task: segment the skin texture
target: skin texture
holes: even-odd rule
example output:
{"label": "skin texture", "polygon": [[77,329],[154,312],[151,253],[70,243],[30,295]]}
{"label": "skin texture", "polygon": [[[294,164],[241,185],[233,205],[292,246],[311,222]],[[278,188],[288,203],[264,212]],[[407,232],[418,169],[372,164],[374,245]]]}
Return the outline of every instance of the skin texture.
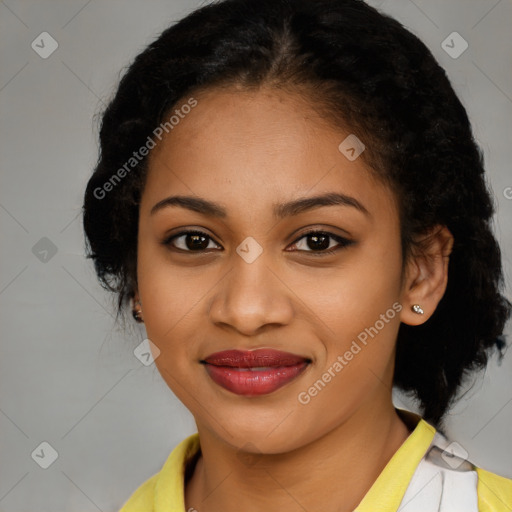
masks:
{"label": "skin texture", "polygon": [[[194,96],[199,103],[152,151],[140,207],[137,272],[139,297],[148,337],[161,351],[155,362],[164,380],[195,417],[203,453],[186,488],[186,510],[193,506],[198,512],[276,510],[353,510],[409,433],[392,406],[391,393],[396,338],[400,322],[416,325],[429,320],[445,290],[452,238],[446,227],[433,232],[427,256],[418,255],[407,262],[403,281],[398,209],[393,192],[372,177],[361,158],[350,162],[337,148],[348,134],[321,119],[302,97],[263,87],[257,91],[213,89]],[[246,349],[273,348],[310,358],[312,362],[300,376],[273,393],[257,397],[238,396],[212,382],[200,360],[214,352],[229,349]],[[306,405],[299,402],[298,395],[311,387],[366,328],[374,325],[397,302],[403,307]],[[365,206],[368,216],[352,206],[322,206],[281,220],[273,216],[272,204],[333,192],[344,193]],[[220,203],[227,209],[227,217],[217,218],[172,205],[151,214],[152,206],[171,195],[196,196]],[[354,241],[331,255],[322,255],[303,233],[309,227]],[[187,251],[185,236],[173,241],[182,252],[161,241],[186,229],[197,229],[210,236],[203,251]],[[253,237],[264,251],[249,264],[235,250],[248,237]],[[424,316],[411,312],[412,303],[423,307]],[[330,249],[339,243],[330,237]]]}

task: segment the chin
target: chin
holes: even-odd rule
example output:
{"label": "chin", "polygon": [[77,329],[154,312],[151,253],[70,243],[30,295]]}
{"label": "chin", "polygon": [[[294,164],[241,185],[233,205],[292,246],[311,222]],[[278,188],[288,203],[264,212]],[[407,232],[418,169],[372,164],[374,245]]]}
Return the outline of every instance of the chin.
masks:
{"label": "chin", "polygon": [[305,438],[305,433],[298,431],[297,423],[293,418],[293,414],[283,414],[283,408],[279,414],[267,414],[265,418],[256,418],[254,413],[249,417],[241,416],[239,407],[237,408],[238,414],[233,415],[226,413],[222,418],[229,418],[228,422],[219,421],[219,423],[209,421],[208,430],[213,430],[216,436],[221,438],[228,444],[241,451],[257,455],[266,454],[276,454],[285,453],[300,447],[308,442]]}

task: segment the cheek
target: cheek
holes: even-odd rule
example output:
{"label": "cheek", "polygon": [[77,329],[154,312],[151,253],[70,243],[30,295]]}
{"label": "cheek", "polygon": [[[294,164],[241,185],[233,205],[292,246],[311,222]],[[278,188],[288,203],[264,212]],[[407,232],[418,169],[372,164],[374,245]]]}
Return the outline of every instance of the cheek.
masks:
{"label": "cheek", "polygon": [[187,286],[187,270],[173,265],[164,247],[154,240],[142,230],[142,234],[139,239],[137,273],[139,291],[143,307],[144,317],[151,326],[170,329],[179,317],[184,316],[200,292],[192,286]]}
{"label": "cheek", "polygon": [[185,272],[179,271],[169,263],[164,251],[154,243],[145,243],[143,237],[139,244],[137,273],[139,294],[142,302],[144,322],[148,338],[156,344],[161,351],[160,359],[166,359],[166,353],[177,354],[180,350],[186,348],[187,344],[180,342],[183,338],[183,331],[191,327],[191,317],[195,306],[200,302],[203,291],[194,286],[190,286],[191,281]]}
{"label": "cheek", "polygon": [[[324,356],[314,378],[319,379],[330,367],[336,378],[330,377],[329,392],[324,394],[324,399],[336,399],[337,393],[342,393],[347,400],[355,400],[381,381],[388,381],[389,371],[394,359],[394,349],[400,323],[399,311],[401,310],[400,297],[401,256],[399,251],[388,247],[383,242],[372,243],[370,247],[361,247],[347,265],[334,271],[324,282],[322,289],[318,288],[312,296],[310,306],[329,329],[318,323],[323,334],[317,333],[322,338]],[[335,369],[331,367],[337,360],[338,364]]]}
{"label": "cheek", "polygon": [[[379,319],[381,315],[386,313],[400,297],[401,260],[398,250],[394,251],[390,248],[386,251],[385,246],[380,247],[373,243],[371,247],[362,247],[356,252],[340,268],[335,269],[322,280],[322,285],[312,283],[308,292],[304,291],[301,296],[310,296],[311,305],[321,316],[328,326],[332,326],[332,330],[344,337],[357,335],[359,331],[374,324]],[[395,317],[393,309],[389,316]]]}

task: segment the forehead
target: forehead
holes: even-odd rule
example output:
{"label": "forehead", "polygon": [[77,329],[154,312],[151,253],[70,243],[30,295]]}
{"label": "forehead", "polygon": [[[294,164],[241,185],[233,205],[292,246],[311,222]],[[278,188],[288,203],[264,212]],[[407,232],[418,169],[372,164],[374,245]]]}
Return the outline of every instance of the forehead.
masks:
{"label": "forehead", "polygon": [[[395,201],[392,192],[373,176],[361,158],[351,161],[339,150],[339,146],[351,133],[334,126],[319,115],[311,104],[302,97],[280,90],[263,88],[256,91],[229,89],[210,90],[193,96],[198,104],[185,115],[182,111],[179,120],[154,148],[149,157],[147,179],[141,206],[148,212],[157,201],[169,195],[184,194],[210,198],[238,210],[264,202],[268,205],[284,200],[329,192],[338,192],[357,197],[363,203],[369,203],[378,209],[379,205],[387,207]],[[181,108],[179,101],[175,109]]]}

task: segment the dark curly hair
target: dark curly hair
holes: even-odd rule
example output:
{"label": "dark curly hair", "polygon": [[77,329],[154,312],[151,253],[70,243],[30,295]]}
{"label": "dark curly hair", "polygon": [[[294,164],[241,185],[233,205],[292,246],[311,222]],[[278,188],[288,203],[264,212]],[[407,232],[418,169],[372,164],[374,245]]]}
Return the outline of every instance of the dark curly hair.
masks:
{"label": "dark curly hair", "polygon": [[117,293],[118,316],[136,288],[137,233],[139,204],[145,181],[147,157],[140,158],[129,172],[118,173],[134,153],[185,98],[210,88],[228,86],[248,89],[268,85],[303,95],[310,104],[339,127],[348,128],[366,143],[366,149],[362,156],[372,172],[392,188],[398,198],[404,260],[418,247],[417,238],[436,225],[446,225],[454,237],[446,291],[431,319],[419,326],[401,325],[398,333],[394,384],[419,400],[424,417],[438,426],[468,371],[486,366],[490,350],[496,347],[501,358],[505,346],[503,331],[512,306],[500,292],[503,286],[500,248],[490,229],[494,207],[485,179],[482,152],[475,142],[465,108],[458,99],[446,75],[426,46],[394,19],[365,4],[362,0],[225,0],[203,6],[170,27],[136,57],[122,77],[115,95],[102,114],[99,160],[86,188],[83,210],[87,257],[92,258],[99,280],[106,289]]}

